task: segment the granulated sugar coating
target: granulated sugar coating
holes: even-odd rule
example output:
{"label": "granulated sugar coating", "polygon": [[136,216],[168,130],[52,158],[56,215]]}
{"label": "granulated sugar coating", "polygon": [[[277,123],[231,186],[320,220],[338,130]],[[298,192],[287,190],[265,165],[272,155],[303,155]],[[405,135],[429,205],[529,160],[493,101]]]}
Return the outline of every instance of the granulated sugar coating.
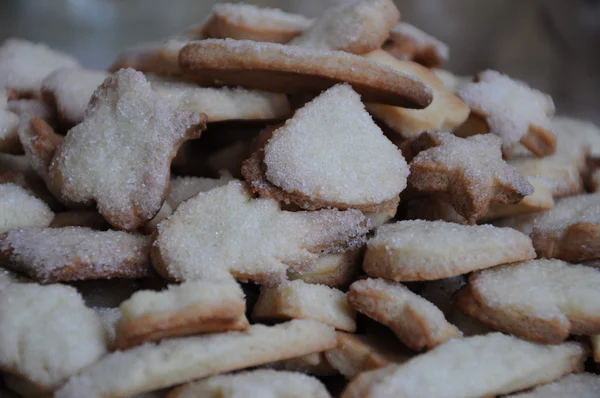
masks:
{"label": "granulated sugar coating", "polygon": [[350,205],[372,205],[394,199],[406,186],[406,179],[409,172],[407,164],[398,148],[384,136],[381,130],[366,112],[358,94],[348,85],[337,85],[325,92],[296,112],[293,118],[289,119],[284,126],[274,132],[265,149],[266,176],[270,182],[290,193],[298,192],[314,200]]}
{"label": "granulated sugar coating", "polygon": [[600,224],[600,193],[596,193],[565,198],[558,201],[553,209],[547,212],[538,215],[534,220],[534,226],[533,235],[538,234],[544,234],[545,238],[559,238],[571,226],[580,223],[585,223]]}
{"label": "granulated sugar coating", "polygon": [[55,104],[60,119],[64,122],[73,125],[82,121],[89,101],[95,91],[109,75],[107,72],[77,68],[62,68],[53,72],[46,77],[42,83],[42,93],[45,99]]}
{"label": "granulated sugar coating", "polygon": [[478,75],[479,81],[468,84],[462,87],[457,94],[475,113],[485,118],[491,133],[495,134],[502,138],[503,148],[509,149],[521,140],[532,126],[552,132],[553,128],[550,118],[555,112],[554,104],[550,96],[539,91],[531,88],[524,83],[510,78],[504,74],[491,70],[486,70]]}
{"label": "granulated sugar coating", "polygon": [[149,79],[158,96],[166,103],[181,111],[199,112],[207,114],[207,122],[214,122],[232,120],[261,120],[284,119],[292,113],[289,102],[285,95],[241,88],[231,88],[227,87],[215,88],[200,87],[196,84],[179,80],[155,77]]}
{"label": "granulated sugar coating", "polygon": [[225,186],[216,188],[192,198],[180,205],[173,215],[159,225],[152,255],[152,264],[165,277],[176,280],[230,278],[230,273],[242,281],[250,280],[261,283],[275,284],[285,280],[288,266],[296,269],[315,261],[321,251],[334,249],[343,250],[350,246],[356,247],[362,243],[368,230],[366,218],[358,211],[325,210],[316,212],[282,212],[274,199],[252,199],[241,182],[234,181]]}
{"label": "granulated sugar coating", "polygon": [[55,216],[46,203],[32,195],[30,192],[16,184],[9,183],[7,184],[0,184],[0,233],[16,228],[35,227],[47,227]]}
{"label": "granulated sugar coating", "polygon": [[300,46],[326,50],[339,50],[357,54],[363,54],[380,47],[387,38],[390,30],[399,21],[400,13],[391,0],[361,0],[331,8],[325,12],[312,24],[308,30],[290,42],[290,44]]}
{"label": "granulated sugar coating", "polygon": [[86,307],[81,297],[74,288],[63,285],[42,286],[34,284],[12,284],[0,291],[0,323],[2,330],[0,337],[0,369],[22,377],[47,394],[85,367],[95,362],[106,353],[106,336],[100,321],[94,311]]}
{"label": "granulated sugar coating", "polygon": [[253,397],[272,398],[280,397],[291,398],[327,398],[331,397],[324,385],[316,378],[302,373],[286,371],[279,371],[268,369],[259,369],[234,374],[214,376],[198,382],[192,383],[177,389],[170,394],[170,398],[218,397],[223,398]]}
{"label": "granulated sugar coating", "polygon": [[249,4],[217,3],[212,10],[214,15],[236,25],[247,25],[260,27],[262,29],[275,29],[279,31],[283,30],[293,32],[302,31],[308,28],[311,24],[312,20],[301,15],[285,12],[279,9],[273,8],[259,7]]}
{"label": "granulated sugar coating", "polygon": [[33,43],[22,39],[14,38],[9,38],[3,42],[0,48],[0,89],[14,90],[18,93],[28,95],[38,95],[42,81],[47,75],[53,71],[62,67],[75,67],[79,66],[78,61],[67,55],[51,49],[45,45]]}
{"label": "granulated sugar coating", "polygon": [[468,226],[442,221],[409,220],[384,225],[378,229],[375,236],[368,241],[363,267],[370,276],[399,281],[435,280],[463,274],[468,272],[501,264],[531,259],[536,256],[529,237],[511,228],[499,228],[489,225]]}
{"label": "granulated sugar coating", "polygon": [[96,201],[99,211],[111,225],[121,229],[132,230],[149,220],[159,211],[168,185],[171,157],[186,139],[198,138],[204,126],[204,115],[188,112],[180,112],[162,102],[142,73],[129,69],[124,69],[117,72],[105,81],[95,93],[90,102],[84,121],[69,131],[62,146],[54,158],[51,167],[52,178],[61,189],[62,196],[68,200],[80,203]]}
{"label": "granulated sugar coating", "polygon": [[[540,259],[502,267],[498,267],[476,273],[470,279],[470,290],[484,306],[503,313],[504,317],[513,319],[506,325],[519,325],[526,331],[531,331],[544,326],[550,322],[563,329],[565,339],[569,333],[591,335],[600,333],[600,271],[590,267],[571,264],[558,260],[548,260]],[[500,325],[495,325],[497,329],[518,335],[522,335],[514,330],[507,330]],[[485,309],[479,310],[485,314]],[[536,327],[536,322],[542,324]]]}
{"label": "granulated sugar coating", "polygon": [[75,227],[43,229],[39,228],[15,229],[8,232],[0,238],[0,257],[3,266],[25,274],[43,283],[51,283],[59,281],[87,279],[108,279],[115,277],[141,278],[148,275],[150,237],[118,231],[95,231],[89,228]]}
{"label": "granulated sugar coating", "polygon": [[401,365],[392,365],[360,375],[351,382],[343,394],[341,398],[378,397],[404,397],[471,398],[500,395],[522,390],[541,384],[550,382],[574,371],[581,371],[587,354],[583,346],[578,343],[570,342],[559,345],[543,345],[529,342],[499,333],[491,333],[484,336],[476,336],[463,339],[454,339]]}
{"label": "granulated sugar coating", "polygon": [[597,398],[600,394],[600,376],[589,373],[582,373],[580,374],[571,374],[553,383],[539,386],[528,392],[523,393],[511,396],[513,398],[563,398],[567,397],[588,398]]}

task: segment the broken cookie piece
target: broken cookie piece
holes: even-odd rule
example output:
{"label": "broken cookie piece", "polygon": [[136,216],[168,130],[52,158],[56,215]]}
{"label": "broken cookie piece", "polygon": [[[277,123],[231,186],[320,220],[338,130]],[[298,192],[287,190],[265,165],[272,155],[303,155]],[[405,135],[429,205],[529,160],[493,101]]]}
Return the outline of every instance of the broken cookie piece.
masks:
{"label": "broken cookie piece", "polygon": [[380,47],[388,37],[391,29],[398,21],[400,17],[399,11],[391,0],[360,0],[330,8],[314,21],[307,30],[290,42],[290,45],[306,47],[321,50],[337,50],[357,54],[363,54],[374,50]]}
{"label": "broken cookie piece", "polygon": [[171,285],[165,290],[158,292],[146,290],[136,292],[119,306],[121,317],[116,326],[116,345],[117,349],[123,349],[149,341],[159,340],[163,338],[196,334],[222,332],[232,330],[244,330],[249,326],[245,315],[246,305],[242,288],[232,279],[221,281],[189,281],[179,285]]}
{"label": "broken cookie piece", "polygon": [[[333,207],[342,209],[353,208],[369,213],[377,212],[389,203],[396,208],[399,198],[399,194],[406,186],[408,167],[400,151],[384,135],[365,110],[359,96],[347,85],[337,85],[325,92],[302,108],[280,128],[274,130],[264,149],[264,155],[260,151],[243,164],[242,173],[251,184],[253,190],[263,196],[272,196],[286,204],[292,203],[300,208],[312,210]],[[262,164],[256,164],[262,154]]]}
{"label": "broken cookie piece", "polygon": [[519,142],[537,156],[545,156],[553,154],[556,149],[556,138],[550,118],[554,115],[555,109],[551,96],[531,88],[524,83],[492,70],[487,70],[478,74],[475,82],[466,85],[459,90],[457,94],[471,109],[473,117],[484,119],[489,132],[498,136],[502,139],[502,147],[506,154]]}
{"label": "broken cookie piece", "polygon": [[346,294],[336,289],[322,285],[310,284],[297,279],[296,281],[287,282],[275,287],[263,287],[258,300],[252,311],[252,319],[258,322],[293,319],[313,319],[332,326],[339,330],[350,332],[356,331],[356,313],[347,303]]}
{"label": "broken cookie piece", "polygon": [[470,276],[468,285],[460,290],[455,301],[460,309],[468,315],[493,328],[533,341],[549,344],[557,344],[564,340],[571,334],[591,335],[600,333],[600,274],[597,270],[587,266],[569,264],[559,260],[534,260],[512,265],[508,265],[478,272]]}
{"label": "broken cookie piece", "polygon": [[487,213],[490,202],[512,204],[520,202],[524,197],[533,194],[534,189],[528,181],[502,159],[499,138],[491,134],[460,138],[448,133],[423,133],[412,144],[413,150],[418,154],[410,163],[409,183],[416,191],[445,196],[457,212],[472,224]]}
{"label": "broken cookie piece", "polygon": [[320,284],[336,288],[345,288],[355,279],[359,272],[362,259],[362,252],[359,248],[341,253],[332,253],[321,256],[311,265],[307,269],[300,272],[288,271],[287,275],[289,280],[301,280],[307,283],[314,284]]}
{"label": "broken cookie piece", "polygon": [[76,227],[66,227],[62,228],[38,228],[14,229],[0,235],[0,265],[12,270],[23,273],[42,284],[88,279],[133,278],[149,277],[151,270],[149,263],[150,237],[118,231],[95,231],[88,228]]}
{"label": "broken cookie piece", "polygon": [[348,302],[353,308],[362,313],[389,327],[406,346],[416,351],[432,348],[450,339],[463,336],[460,331],[446,320],[443,313],[434,305],[425,299],[414,293],[401,284],[380,279],[367,279],[354,282],[350,287],[348,294]]}
{"label": "broken cookie piece", "polygon": [[94,94],[87,109],[84,121],[69,131],[62,145],[54,156],[50,170],[52,181],[66,200],[84,204],[96,202],[98,210],[110,224],[117,228],[131,231],[149,221],[161,208],[167,189],[170,176],[170,163],[180,145],[186,140],[198,138],[206,125],[205,115],[178,111],[162,102],[142,73],[126,68],[117,72],[106,80]]}
{"label": "broken cookie piece", "polygon": [[434,68],[439,67],[448,61],[450,52],[449,48],[445,43],[423,31],[415,26],[405,22],[400,22],[391,29],[389,39],[385,44],[383,48],[397,58],[401,60],[410,60],[418,63],[428,68]]}
{"label": "broken cookie piece", "polygon": [[502,264],[526,260],[536,258],[530,237],[510,228],[499,228],[489,225],[469,226],[441,221],[410,220],[387,224],[378,229],[375,236],[368,241],[363,265],[363,269],[372,277],[398,281],[418,281],[442,279],[467,273],[475,270],[487,268]]}
{"label": "broken cookie piece", "polygon": [[71,376],[101,358],[106,352],[106,337],[100,321],[95,313],[85,305],[81,297],[74,288],[62,285],[42,286],[35,284],[13,284],[0,290],[0,322],[2,329],[0,340],[0,369],[24,380],[33,391],[31,396],[52,396],[52,392]]}
{"label": "broken cookie piece", "polygon": [[404,74],[359,56],[341,51],[329,51],[271,43],[260,43],[244,40],[220,39],[210,39],[190,43],[181,50],[179,57],[179,66],[187,78],[203,86],[238,86],[266,91],[288,93],[318,93],[342,82],[349,83],[355,91],[359,93],[365,101],[420,109],[426,107],[432,100],[431,90],[416,77]]}
{"label": "broken cookie piece", "polygon": [[323,210],[315,212],[288,212],[280,210],[278,203],[272,199],[253,199],[242,182],[234,181],[226,185],[198,195],[181,204],[173,215],[159,225],[152,252],[152,263],[159,273],[169,280],[210,279],[230,278],[230,274],[242,281],[253,281],[265,284],[277,284],[285,280],[288,267],[297,271],[305,269],[323,253],[344,251],[358,246],[362,243],[369,228],[366,218],[358,211]]}
{"label": "broken cookie piece", "polygon": [[55,216],[46,203],[32,195],[29,191],[16,184],[10,183],[0,183],[0,233],[8,231],[12,229],[32,227],[45,227],[49,226]]}

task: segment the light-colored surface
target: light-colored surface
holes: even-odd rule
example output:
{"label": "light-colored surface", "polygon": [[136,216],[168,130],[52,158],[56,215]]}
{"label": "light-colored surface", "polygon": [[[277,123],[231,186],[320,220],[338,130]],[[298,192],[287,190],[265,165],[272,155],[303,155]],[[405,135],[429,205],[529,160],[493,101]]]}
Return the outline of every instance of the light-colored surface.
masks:
{"label": "light-colored surface", "polygon": [[334,328],[309,320],[295,320],[290,322],[270,327],[262,325],[253,325],[245,332],[238,332],[164,340],[157,344],[150,343],[122,352],[117,351],[106,356],[71,379],[57,392],[56,398],[72,398],[104,396],[125,397],[138,393],[150,391],[225,372],[263,364],[269,362],[333,348],[336,344]]}
{"label": "light-colored surface", "polygon": [[516,398],[565,398],[569,397],[586,398],[597,398],[600,394],[600,376],[587,373],[569,375],[553,383],[537,387],[530,392],[512,395],[509,397]]}
{"label": "light-colored surface", "polygon": [[20,186],[10,183],[6,184],[0,184],[0,233],[13,229],[31,227],[47,227],[52,221],[54,215],[46,203],[35,197],[29,192]]}
{"label": "light-colored surface", "polygon": [[43,389],[53,389],[61,385],[66,379],[105,354],[106,350],[106,339],[104,330],[96,314],[91,309],[86,308],[81,297],[74,288],[61,285],[55,285],[44,287],[33,284],[13,284],[0,291],[0,323],[2,327],[2,333],[0,337],[0,365],[2,369],[19,375]]}
{"label": "light-colored surface", "polygon": [[275,131],[265,148],[266,178],[275,185],[290,193],[298,192],[314,200],[352,205],[374,205],[395,198],[406,186],[408,167],[400,151],[384,135],[365,110],[358,94],[348,85],[338,85],[328,90],[296,112],[293,118],[288,120],[284,126]]}
{"label": "light-colored surface", "polygon": [[442,62],[446,62],[450,56],[450,50],[447,44],[444,43],[435,37],[420,29],[415,26],[405,22],[401,22],[394,26],[390,32],[390,39],[397,42],[403,42],[407,41],[412,42],[419,48],[423,49],[424,48],[431,47]]}
{"label": "light-colored surface", "polygon": [[319,398],[329,398],[330,396],[325,387],[318,379],[300,373],[270,370],[255,370],[231,375],[214,376],[207,379],[180,387],[169,394],[167,398],[237,398],[254,396],[264,398],[304,398],[308,397]]}

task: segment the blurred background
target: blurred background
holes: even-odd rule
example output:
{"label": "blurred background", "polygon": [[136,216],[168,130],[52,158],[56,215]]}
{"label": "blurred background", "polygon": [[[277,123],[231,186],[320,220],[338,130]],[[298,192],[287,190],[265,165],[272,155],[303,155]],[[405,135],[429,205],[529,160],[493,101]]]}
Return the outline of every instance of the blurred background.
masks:
{"label": "blurred background", "polygon": [[[396,0],[404,21],[412,23],[447,43],[451,47],[450,61],[445,68],[460,75],[471,75],[485,68],[493,68],[525,81],[535,87],[552,94],[560,113],[600,122],[600,20],[600,0]],[[52,47],[74,54],[87,67],[104,68],[110,65],[118,52],[136,43],[158,39],[178,33],[189,25],[201,22],[216,1],[198,0],[0,0],[0,39],[16,36],[46,43]],[[275,7],[315,17],[325,8],[345,0],[247,0],[252,4]]]}

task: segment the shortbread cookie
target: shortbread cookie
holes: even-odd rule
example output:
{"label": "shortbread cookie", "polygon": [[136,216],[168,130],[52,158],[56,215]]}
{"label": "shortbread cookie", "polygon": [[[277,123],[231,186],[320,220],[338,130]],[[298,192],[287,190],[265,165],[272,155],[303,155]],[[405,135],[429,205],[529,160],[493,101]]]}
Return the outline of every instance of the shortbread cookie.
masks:
{"label": "shortbread cookie", "polygon": [[163,76],[178,76],[182,74],[178,64],[178,58],[179,52],[189,41],[181,38],[171,38],[165,40],[154,42],[145,43],[127,50],[118,56],[118,57],[110,68],[110,72],[115,72],[121,69],[128,68],[132,68],[145,73],[152,73]]}
{"label": "shortbread cookie", "polygon": [[408,360],[410,357],[407,350],[393,345],[389,342],[380,340],[375,336],[369,336],[359,335],[342,332],[337,332],[337,339],[338,343],[337,347],[326,352],[326,358],[332,366],[348,379],[352,379],[358,374],[362,372],[383,367],[395,363],[402,363]]}
{"label": "shortbread cookie", "polygon": [[51,49],[45,45],[33,43],[22,39],[14,38],[9,38],[3,42],[0,48],[0,89],[5,89],[16,94],[19,97],[34,97],[38,96],[43,79],[51,72],[62,67],[77,67],[79,63],[75,59],[65,54]]}
{"label": "shortbread cookie", "polygon": [[410,163],[409,185],[419,192],[425,192],[437,195],[447,196],[449,202],[459,214],[472,224],[486,214],[490,203],[516,204],[526,196],[533,194],[534,188],[525,178],[503,160],[500,148],[500,139],[491,134],[460,138],[448,133],[423,133],[412,144],[413,150],[418,154]]}
{"label": "shortbread cookie", "polygon": [[36,117],[47,121],[50,123],[54,122],[55,117],[55,113],[54,109],[44,102],[38,99],[20,99],[16,100],[9,100],[7,104],[7,109],[11,112],[19,116],[23,116],[27,114],[32,117]]}
{"label": "shortbread cookie", "polygon": [[580,374],[571,374],[550,384],[539,386],[528,392],[512,395],[509,398],[565,398],[569,397],[586,398],[597,398],[600,394],[600,376],[588,373],[582,373]]}
{"label": "shortbread cookie", "polygon": [[551,96],[531,88],[524,83],[492,70],[487,70],[478,74],[476,81],[461,88],[457,94],[471,109],[473,117],[484,119],[490,133],[497,135],[502,139],[503,150],[508,153],[515,144],[520,142],[537,156],[545,156],[553,154],[556,149],[556,138],[550,117],[554,115],[555,109]]}
{"label": "shortbread cookie", "polygon": [[399,11],[391,0],[360,0],[330,8],[317,18],[306,31],[290,42],[291,45],[323,50],[338,50],[356,54],[363,54],[381,47],[389,35],[391,29],[400,19]]}
{"label": "shortbread cookie", "polygon": [[296,281],[287,282],[275,287],[265,287],[261,288],[260,296],[252,311],[252,318],[255,322],[293,319],[312,319],[334,327],[338,330],[352,332],[356,331],[356,313],[347,302],[346,294],[336,289],[323,285],[309,284],[297,279]]}
{"label": "shortbread cookie", "polygon": [[304,373],[319,376],[331,376],[339,374],[329,363],[326,358],[324,352],[319,353],[314,353],[284,360],[265,365],[265,367],[277,370],[281,370]]}
{"label": "shortbread cookie", "polygon": [[12,229],[32,227],[47,227],[55,216],[46,203],[32,195],[30,192],[18,185],[10,183],[0,184],[0,233],[8,231]]}
{"label": "shortbread cookie", "polygon": [[360,269],[360,263],[362,259],[362,254],[360,249],[356,249],[347,252],[326,254],[320,257],[306,270],[299,272],[288,270],[287,275],[288,279],[293,280],[301,280],[307,283],[314,284],[320,284],[336,288],[340,288],[347,287],[356,277]]}
{"label": "shortbread cookie", "polygon": [[255,6],[250,4],[232,3],[218,3],[213,6],[212,12],[204,28],[207,37],[216,38],[228,38],[240,40],[250,40],[258,42],[286,43],[302,33],[311,26],[312,20],[298,14],[288,13],[279,9]]}
{"label": "shortbread cookie", "polygon": [[398,148],[387,139],[365,110],[359,96],[347,85],[337,85],[325,92],[296,112],[293,118],[287,121],[285,125],[273,132],[264,149],[264,175],[273,188],[266,187],[261,180],[253,179],[256,169],[250,160],[243,165],[242,172],[255,191],[264,196],[272,196],[284,203],[292,203],[301,208],[313,210],[323,208],[336,207],[341,209],[354,208],[370,213],[377,211],[381,204],[389,202],[398,203],[400,193],[406,186],[408,167]]}
{"label": "shortbread cookie", "polygon": [[468,287],[457,296],[457,304],[465,313],[494,328],[526,339],[548,344],[557,344],[564,340],[571,334],[591,335],[600,333],[600,273],[596,270],[587,266],[569,264],[559,260],[533,260],[513,265],[508,265],[478,272],[470,275]]}
{"label": "shortbread cookie", "polygon": [[456,75],[449,71],[442,69],[433,69],[433,71],[436,75],[442,82],[445,88],[452,93],[456,93],[465,85],[473,81],[472,77],[462,76]]}
{"label": "shortbread cookie", "polygon": [[368,104],[367,109],[378,119],[387,125],[390,129],[399,134],[405,139],[414,139],[424,131],[451,131],[463,123],[469,115],[470,109],[463,103],[461,99],[445,88],[442,82],[432,71],[414,62],[397,60],[391,55],[382,50],[377,50],[364,56],[369,59],[381,63],[399,72],[418,77],[433,90],[433,99],[430,105],[424,109],[412,109],[376,104]]}
{"label": "shortbread cookie", "polygon": [[51,168],[52,181],[60,190],[63,197],[67,200],[79,203],[88,203],[95,201],[99,211],[110,224],[119,229],[133,230],[151,219],[160,210],[166,194],[170,173],[170,162],[180,145],[186,140],[198,138],[207,124],[204,114],[177,111],[164,103],[155,93],[142,73],[127,69],[117,72],[104,82],[92,97],[83,122],[70,130],[52,161]]}
{"label": "shortbread cookie", "polygon": [[149,237],[117,231],[95,231],[88,228],[76,227],[66,227],[62,228],[37,228],[15,229],[0,235],[0,265],[18,272],[22,272],[40,283],[52,283],[88,279],[133,278],[142,278],[150,275],[148,256],[151,242]]}
{"label": "shortbread cookie", "polygon": [[534,219],[533,230],[531,235],[534,247],[540,257],[551,258],[557,258],[567,261],[582,261],[600,258],[600,245],[598,244],[600,235],[600,193],[563,198],[559,200],[553,209],[545,213],[541,213]]}
{"label": "shortbread cookie", "polygon": [[140,291],[121,304],[119,308],[122,315],[116,327],[116,348],[122,349],[163,338],[204,333],[212,333],[233,330],[244,330],[249,326],[245,315],[246,305],[242,289],[233,279],[221,281],[189,281],[179,285],[170,285],[167,290],[158,292],[150,291]]}
{"label": "shortbread cookie", "polygon": [[121,313],[118,308],[114,308],[94,307],[93,309],[97,314],[106,333],[107,339],[107,347],[112,350],[114,348],[116,339],[116,326],[118,322],[121,317]]}
{"label": "shortbread cookie", "polygon": [[301,373],[263,369],[234,374],[213,376],[204,380],[188,384],[177,388],[168,394],[166,398],[226,398],[249,397],[253,396],[275,398],[304,398],[308,397],[319,398],[327,398],[331,397],[324,385],[316,378]]}
{"label": "shortbread cookie", "polygon": [[106,221],[96,210],[71,210],[63,212],[56,213],[52,221],[49,226],[50,228],[73,227],[86,227],[94,230],[105,231],[111,228],[110,226]]}
{"label": "shortbread cookie", "polygon": [[536,178],[530,177],[528,179],[529,183],[534,187],[534,192],[530,195],[525,196],[522,201],[516,204],[510,204],[492,203],[482,221],[489,221],[504,217],[510,217],[522,214],[541,212],[549,210],[553,208],[555,202],[551,191],[544,182]]}
{"label": "shortbread cookie", "polygon": [[362,96],[365,101],[414,108],[425,108],[432,100],[432,92],[418,78],[401,73],[362,57],[340,51],[327,51],[270,43],[260,43],[242,40],[222,39],[211,39],[190,43],[182,49],[179,56],[180,66],[185,76],[203,86],[237,86],[275,92],[292,93],[317,93],[341,82],[347,82]]}
{"label": "shortbread cookie", "polygon": [[490,225],[468,226],[441,221],[408,220],[384,225],[378,229],[375,236],[368,241],[363,267],[369,276],[398,281],[416,281],[441,279],[503,264],[535,258],[535,252],[529,237],[513,229],[494,227]]}
{"label": "shortbread cookie", "polygon": [[63,383],[67,378],[96,361],[106,353],[106,338],[101,324],[95,313],[85,306],[81,297],[74,288],[62,285],[42,286],[34,284],[12,284],[0,291],[0,323],[2,327],[2,333],[0,337],[0,369],[23,378],[29,382],[41,393],[49,393]]}
{"label": "shortbread cookie", "polygon": [[0,89],[0,152],[4,153],[21,154],[22,150],[18,135],[19,116],[8,109],[7,98],[6,91]]}
{"label": "shortbread cookie", "polygon": [[350,287],[348,294],[348,302],[352,308],[389,327],[405,345],[416,351],[432,348],[445,342],[450,339],[463,336],[460,331],[446,320],[443,313],[434,305],[411,291],[401,284],[380,279],[365,279],[354,282]]}
{"label": "shortbread cookie", "polygon": [[391,29],[388,41],[383,48],[397,58],[403,60],[411,60],[429,68],[435,68],[440,66],[448,61],[450,52],[449,48],[445,43],[423,31],[415,26],[405,22],[400,22]]}
{"label": "shortbread cookie", "polygon": [[230,273],[240,281],[253,281],[265,284],[276,284],[286,279],[287,269],[299,271],[312,263],[325,251],[341,252],[361,245],[369,228],[367,220],[359,211],[322,210],[317,212],[289,212],[281,211],[277,202],[271,199],[253,199],[242,182],[234,181],[226,185],[198,195],[181,204],[172,216],[159,225],[152,252],[152,262],[156,270],[165,278],[180,281],[192,279],[218,279],[229,278]]}
{"label": "shortbread cookie", "polygon": [[102,84],[105,79],[109,77],[108,72],[76,68],[62,68],[53,72],[46,77],[42,83],[41,93],[45,101],[53,106],[56,111],[58,120],[63,126],[71,127],[81,122],[84,118],[86,109],[91,98],[96,88]]}
{"label": "shortbread cookie", "polygon": [[570,373],[581,371],[587,354],[583,346],[573,341],[554,346],[548,346],[529,342],[499,333],[492,333],[487,335],[452,340],[401,365],[392,365],[373,371],[362,373],[350,383],[341,398],[392,396],[397,397],[428,397],[451,398],[478,397],[490,395],[500,395],[529,388],[544,383],[550,382]]}
{"label": "shortbread cookie", "polygon": [[70,379],[56,394],[56,398],[74,398],[98,396],[124,397],[175,385],[225,372],[256,366],[270,362],[330,349],[336,346],[335,332],[333,328],[311,320],[294,320],[277,326],[251,325],[246,332],[230,332],[218,334],[171,339],[167,339],[157,344],[149,343],[123,352],[119,351],[110,354]]}
{"label": "shortbread cookie", "polygon": [[179,110],[206,114],[208,122],[214,122],[236,120],[262,120],[285,119],[291,115],[291,109],[287,97],[283,94],[271,93],[255,90],[249,90],[242,88],[230,88],[226,87],[214,88],[200,87],[196,84],[180,80],[152,77],[150,80],[159,97],[166,103]]}

